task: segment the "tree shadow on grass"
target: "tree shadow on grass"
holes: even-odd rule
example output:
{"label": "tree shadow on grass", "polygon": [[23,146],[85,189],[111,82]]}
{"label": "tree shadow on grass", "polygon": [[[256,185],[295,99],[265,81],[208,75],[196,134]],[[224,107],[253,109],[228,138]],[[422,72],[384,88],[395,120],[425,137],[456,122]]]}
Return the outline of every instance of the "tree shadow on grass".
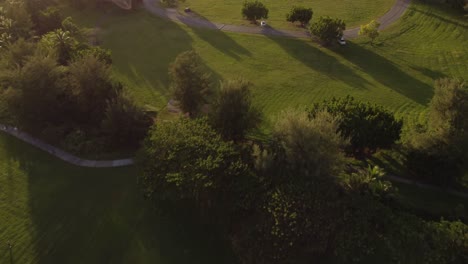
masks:
{"label": "tree shadow on grass", "polygon": [[313,45],[310,40],[282,37],[282,33],[271,28],[265,30],[271,33],[272,31],[274,35],[265,35],[270,39],[276,43],[291,56],[313,70],[317,71],[325,75],[331,79],[337,80],[347,84],[354,88],[361,89],[365,89],[370,83],[366,80],[356,73],[356,71],[343,64],[336,58],[326,53]]}
{"label": "tree shadow on grass", "polygon": [[112,50],[113,67],[131,88],[132,92],[137,98],[146,103],[161,105],[165,105],[170,98],[168,69],[170,64],[175,60],[176,56],[182,52],[192,49],[192,44],[193,40],[186,31],[178,24],[168,20],[157,17],[145,12],[144,9],[116,17],[111,17],[106,23],[104,29],[106,31],[103,45]]}
{"label": "tree shadow on grass", "polygon": [[202,20],[198,23],[194,23],[194,17],[190,16],[186,17],[181,15],[179,18],[181,22],[190,27],[193,32],[200,38],[209,44],[214,48],[218,50],[224,54],[229,56],[237,60],[240,60],[241,56],[251,56],[250,52],[235,41],[224,32],[219,29],[222,25],[215,24],[196,12],[192,11],[193,15],[196,15],[196,18],[200,18]]}
{"label": "tree shadow on grass", "polygon": [[347,42],[348,49],[338,49],[336,52],[342,57],[360,68],[381,84],[422,105],[426,105],[430,100],[433,94],[433,90],[431,86],[413,77],[387,59],[374,52],[352,42]]}
{"label": "tree shadow on grass", "polygon": [[[65,163],[12,137],[0,134],[0,151],[2,151],[0,167],[17,179],[14,185],[6,187],[8,191],[17,193],[13,203],[6,208],[18,205],[28,211],[20,211],[15,221],[11,222],[16,227],[4,227],[0,220],[0,230],[5,231],[0,235],[15,238],[12,258],[15,263],[37,262],[42,263],[163,263],[174,264],[197,263],[232,263],[232,254],[219,237],[213,235],[209,227],[203,227],[187,215],[163,217],[155,213],[142,196],[136,182],[136,170],[132,167],[113,169],[91,169],[76,167]],[[30,233],[32,239],[25,239]],[[0,177],[9,177],[0,173]],[[1,263],[8,260],[0,259]],[[25,205],[17,203],[24,201]],[[18,189],[18,185],[25,189]]]}

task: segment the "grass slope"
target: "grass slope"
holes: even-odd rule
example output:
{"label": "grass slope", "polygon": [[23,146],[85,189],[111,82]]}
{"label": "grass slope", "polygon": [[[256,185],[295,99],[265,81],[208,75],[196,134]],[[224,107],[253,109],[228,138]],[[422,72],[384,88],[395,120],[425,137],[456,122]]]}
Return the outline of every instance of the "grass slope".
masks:
{"label": "grass slope", "polygon": [[[143,199],[137,188],[134,168],[116,169],[84,169],[65,164],[17,140],[0,133],[0,263],[154,263],[163,264],[210,263],[229,263],[228,253],[214,237],[212,231],[196,226],[190,218],[182,222],[182,218],[158,217]],[[9,240],[13,243],[11,259],[7,244]]]}
{"label": "grass slope", "polygon": [[[313,20],[326,15],[342,19],[346,22],[349,27],[367,23],[374,18],[382,16],[387,11],[388,11],[395,2],[395,0],[356,0],[352,1],[328,0],[317,0],[313,1],[307,0],[288,0],[284,1],[270,0],[261,0],[269,10],[268,24],[274,27],[291,29],[296,28],[284,19],[292,6],[302,6],[312,8],[314,12],[313,16]],[[179,8],[182,14],[185,7],[189,7],[197,14],[209,20],[228,24],[243,25],[249,25],[250,23],[242,18],[241,11],[243,0],[226,0],[222,1],[216,0],[186,0],[179,4]]]}
{"label": "grass slope", "polygon": [[445,76],[468,77],[468,41],[468,22],[458,13],[439,5],[413,3],[401,21],[383,33],[373,48],[365,38],[355,40],[345,47],[338,47],[332,50],[321,47],[309,40],[291,39],[228,33],[191,28],[155,17],[141,10],[128,13],[115,9],[106,14],[89,16],[89,12],[73,13],[78,20],[89,25],[98,23],[102,30],[102,44],[113,51],[114,71],[119,79],[126,83],[130,92],[141,103],[160,110],[164,108],[170,97],[167,69],[178,53],[192,48],[199,52],[207,66],[212,71],[214,80],[242,76],[254,82],[255,103],[263,108],[268,117],[287,107],[302,107],[333,96],[339,97],[351,95],[361,100],[371,101],[386,106],[402,117],[423,118],[424,110],[432,95],[432,86],[435,79]]}

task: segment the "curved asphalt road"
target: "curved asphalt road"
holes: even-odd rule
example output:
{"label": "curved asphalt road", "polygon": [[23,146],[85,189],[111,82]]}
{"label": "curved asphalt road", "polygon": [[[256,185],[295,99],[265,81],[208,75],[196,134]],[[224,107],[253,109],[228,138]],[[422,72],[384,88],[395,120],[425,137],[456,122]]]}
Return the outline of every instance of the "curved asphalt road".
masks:
{"label": "curved asphalt road", "polygon": [[[270,27],[253,27],[233,25],[218,23],[214,23],[207,20],[192,16],[185,16],[181,14],[175,9],[168,9],[159,7],[156,3],[159,0],[143,0],[143,4],[146,10],[147,10],[151,13],[161,17],[193,27],[205,28],[230,32],[268,35],[289,37],[298,38],[306,38],[310,36],[309,32],[305,31],[296,31],[275,29]],[[411,0],[397,0],[394,6],[385,14],[381,17],[377,19],[381,24],[379,28],[381,30],[385,29],[401,17],[408,7]],[[345,38],[353,38],[358,37],[359,27],[355,28],[349,29],[344,32]]]}

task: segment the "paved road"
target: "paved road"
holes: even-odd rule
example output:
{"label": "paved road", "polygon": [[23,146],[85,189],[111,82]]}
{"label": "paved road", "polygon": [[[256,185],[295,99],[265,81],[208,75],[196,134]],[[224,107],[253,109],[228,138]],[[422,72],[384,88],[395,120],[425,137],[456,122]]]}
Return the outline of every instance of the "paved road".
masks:
{"label": "paved road", "polygon": [[134,160],[130,158],[129,159],[109,160],[90,160],[82,159],[58,148],[50,145],[40,140],[35,138],[28,134],[17,129],[17,128],[4,125],[0,124],[0,130],[23,141],[32,145],[62,160],[69,163],[82,167],[103,168],[117,167],[128,166],[134,164]]}
{"label": "paved road", "polygon": [[[230,32],[268,35],[289,37],[298,38],[306,38],[311,35],[306,31],[297,31],[276,29],[269,27],[254,27],[233,25],[211,22],[204,19],[192,16],[186,16],[179,13],[176,9],[164,8],[159,7],[157,3],[158,0],[143,0],[143,4],[146,10],[158,16],[193,27],[205,28]],[[381,30],[385,29],[399,19],[407,9],[411,0],[397,0],[394,6],[385,14],[381,17],[377,19],[381,24],[379,28]],[[349,29],[344,32],[344,37],[350,39],[358,37],[359,27],[355,28]]]}

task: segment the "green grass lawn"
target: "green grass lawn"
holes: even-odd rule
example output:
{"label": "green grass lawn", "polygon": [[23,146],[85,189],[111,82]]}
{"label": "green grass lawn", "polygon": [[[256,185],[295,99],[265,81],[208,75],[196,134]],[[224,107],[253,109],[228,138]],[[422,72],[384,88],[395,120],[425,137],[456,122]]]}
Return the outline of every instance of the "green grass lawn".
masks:
{"label": "green grass lawn", "polygon": [[[269,10],[268,24],[273,27],[293,29],[298,28],[285,20],[286,15],[290,10],[292,6],[303,6],[308,8],[312,8],[314,13],[312,21],[318,17],[327,15],[333,17],[343,19],[349,27],[359,26],[381,16],[390,9],[396,0],[356,0],[352,1],[344,0],[317,0],[313,1],[307,0],[288,0],[284,1],[270,0],[261,0]],[[182,14],[185,7],[190,7],[196,14],[209,20],[228,24],[243,25],[248,25],[251,23],[243,19],[241,14],[241,10],[244,0],[226,0],[222,1],[216,0],[185,0],[179,4],[179,9]]]}
{"label": "green grass lawn", "polygon": [[102,45],[112,50],[115,76],[126,84],[130,93],[141,103],[160,110],[164,108],[170,97],[167,68],[179,53],[193,48],[200,54],[215,80],[242,76],[254,83],[254,101],[269,117],[288,107],[303,107],[326,98],[352,95],[358,99],[377,103],[385,106],[396,112],[398,116],[419,119],[424,117],[424,111],[432,95],[434,80],[443,76],[468,77],[468,22],[458,13],[439,5],[413,3],[401,21],[383,33],[377,40],[377,45],[371,46],[365,38],[350,41],[346,47],[324,48],[309,40],[283,38],[238,34],[191,28],[155,17],[142,10],[126,12],[114,8],[106,14],[73,13],[77,20],[90,26],[98,23],[102,31]]}
{"label": "green grass lawn", "polygon": [[[85,169],[68,165],[0,132],[0,263],[146,263],[169,264],[204,263],[230,263],[230,253],[222,246],[223,242],[213,236],[211,230],[196,225],[194,221],[182,214],[180,218],[157,216],[136,188],[135,168],[107,169]],[[9,239],[13,244],[11,261],[7,243]]]}

